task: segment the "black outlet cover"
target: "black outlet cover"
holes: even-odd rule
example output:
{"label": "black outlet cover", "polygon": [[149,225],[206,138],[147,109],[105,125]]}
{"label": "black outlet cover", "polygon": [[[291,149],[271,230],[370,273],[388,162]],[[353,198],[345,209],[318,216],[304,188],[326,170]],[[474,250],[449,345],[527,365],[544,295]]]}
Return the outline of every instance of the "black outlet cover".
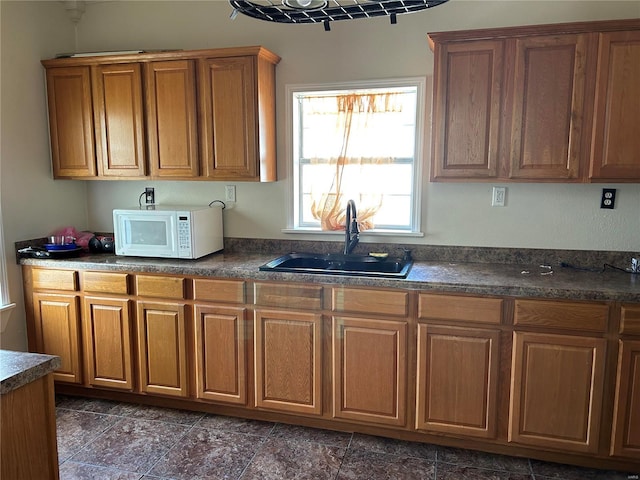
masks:
{"label": "black outlet cover", "polygon": [[605,209],[614,209],[615,203],[616,189],[602,188],[602,195],[600,208]]}

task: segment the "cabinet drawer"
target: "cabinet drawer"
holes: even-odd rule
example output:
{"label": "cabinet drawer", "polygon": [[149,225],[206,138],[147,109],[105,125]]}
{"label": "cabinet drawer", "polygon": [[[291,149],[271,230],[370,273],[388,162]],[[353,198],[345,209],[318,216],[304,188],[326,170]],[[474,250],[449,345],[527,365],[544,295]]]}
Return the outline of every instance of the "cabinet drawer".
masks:
{"label": "cabinet drawer", "polygon": [[587,303],[532,300],[516,300],[515,307],[514,324],[521,326],[535,326],[585,331],[602,332],[606,331],[609,309],[608,305],[599,303]]}
{"label": "cabinet drawer", "polygon": [[496,324],[500,324],[502,317],[502,308],[503,300],[496,298],[489,298],[469,297],[450,295],[424,294],[420,294],[419,298],[418,315],[420,319],[430,319],[449,320]]}
{"label": "cabinet drawer", "polygon": [[398,291],[391,291],[367,289],[357,289],[337,287],[332,289],[332,311],[337,312],[345,312],[368,313],[387,315],[408,316],[408,292]]}
{"label": "cabinet drawer", "polygon": [[255,305],[280,307],[285,308],[298,308],[316,310],[322,309],[322,301],[323,287],[319,286],[263,283],[257,282],[254,286]]}
{"label": "cabinet drawer", "polygon": [[184,278],[178,277],[157,276],[147,275],[140,275],[135,277],[136,293],[138,296],[157,297],[168,299],[180,299],[184,298]]}
{"label": "cabinet drawer", "polygon": [[50,289],[70,291],[75,291],[77,288],[77,276],[75,271],[69,270],[43,269],[32,269],[32,281],[34,289]]}
{"label": "cabinet drawer", "polygon": [[128,273],[95,272],[86,271],[81,272],[82,278],[82,290],[86,292],[125,294],[129,293],[127,283]]}
{"label": "cabinet drawer", "polygon": [[194,300],[209,301],[229,303],[245,303],[245,281],[222,280],[202,279],[194,279],[193,284]]}
{"label": "cabinet drawer", "polygon": [[640,335],[640,305],[629,305],[631,304],[624,305],[623,303],[621,311],[621,316],[620,333],[627,334],[636,335]]}

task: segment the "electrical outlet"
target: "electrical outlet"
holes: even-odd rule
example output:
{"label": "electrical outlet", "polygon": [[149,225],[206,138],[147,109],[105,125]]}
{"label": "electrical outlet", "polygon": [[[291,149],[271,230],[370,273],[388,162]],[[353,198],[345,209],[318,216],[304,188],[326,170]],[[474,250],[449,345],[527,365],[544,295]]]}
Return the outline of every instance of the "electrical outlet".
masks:
{"label": "electrical outlet", "polygon": [[154,204],[155,202],[155,195],[154,188],[152,187],[146,187],[145,190],[145,203],[148,204]]}
{"label": "electrical outlet", "polygon": [[632,258],[631,261],[631,266],[629,270],[633,273],[640,273],[640,258]]}
{"label": "electrical outlet", "polygon": [[492,196],[492,201],[491,205],[495,207],[505,207],[506,187],[493,187]]}
{"label": "electrical outlet", "polygon": [[600,207],[602,209],[615,209],[615,203],[616,189],[604,188],[602,190],[601,204]]}
{"label": "electrical outlet", "polygon": [[236,189],[235,185],[226,185],[225,188],[225,201],[230,202],[236,202]]}

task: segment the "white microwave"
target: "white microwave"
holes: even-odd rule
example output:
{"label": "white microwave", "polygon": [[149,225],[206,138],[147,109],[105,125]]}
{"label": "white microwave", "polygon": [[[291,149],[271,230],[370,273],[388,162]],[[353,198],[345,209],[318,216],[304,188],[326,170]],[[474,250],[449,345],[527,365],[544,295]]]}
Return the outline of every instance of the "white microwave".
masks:
{"label": "white microwave", "polygon": [[223,249],[223,231],[222,210],[221,206],[181,206],[145,205],[138,208],[122,209],[113,210],[115,250],[116,255],[132,256],[195,259]]}

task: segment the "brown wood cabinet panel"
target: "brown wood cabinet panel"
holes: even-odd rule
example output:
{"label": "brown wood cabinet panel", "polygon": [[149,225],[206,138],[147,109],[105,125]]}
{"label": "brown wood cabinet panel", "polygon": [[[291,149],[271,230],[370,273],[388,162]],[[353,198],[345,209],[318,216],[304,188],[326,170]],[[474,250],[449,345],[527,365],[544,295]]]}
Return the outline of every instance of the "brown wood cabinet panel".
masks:
{"label": "brown wood cabinet panel", "polygon": [[246,299],[246,282],[234,280],[205,279],[199,278],[193,280],[194,299],[200,301],[206,301],[230,303],[245,303]]}
{"label": "brown wood cabinet panel", "polygon": [[75,271],[71,270],[62,270],[41,268],[32,268],[32,285],[33,289],[73,291],[77,290],[77,275]]}
{"label": "brown wood cabinet panel", "polygon": [[261,282],[254,283],[254,296],[256,305],[298,309],[321,310],[323,306],[322,302],[323,292],[323,287],[315,285],[291,284],[284,284]]}
{"label": "brown wood cabinet panel", "polygon": [[636,459],[640,458],[640,341],[623,340],[619,342],[619,355],[616,382],[616,394],[611,449],[611,455],[621,456]]}
{"label": "brown wood cabinet panel", "polygon": [[139,301],[137,305],[137,327],[138,357],[142,392],[173,396],[186,397],[188,393],[187,362],[185,322],[185,305],[171,303]]}
{"label": "brown wood cabinet panel", "polygon": [[321,332],[322,318],[320,314],[270,310],[256,310],[254,314],[255,382],[256,407],[287,412],[317,415],[322,414],[322,336]]}
{"label": "brown wood cabinet panel", "polygon": [[416,418],[416,429],[487,438],[496,438],[497,393],[499,372],[500,331],[419,324],[418,329],[417,407]]}
{"label": "brown wood cabinet panel", "polygon": [[334,287],[332,290],[332,311],[337,312],[369,313],[383,315],[407,316],[409,305],[409,295],[407,291],[393,290],[380,290]]}
{"label": "brown wood cabinet panel", "polygon": [[193,60],[176,60],[172,61],[149,62],[145,66],[146,92],[147,134],[149,149],[150,174],[155,177],[195,177],[199,175],[199,161],[198,152],[195,65]]}
{"label": "brown wood cabinet panel", "polygon": [[515,57],[514,90],[512,102],[512,114],[510,155],[511,163],[510,176],[514,178],[535,179],[578,179],[580,174],[581,147],[583,130],[588,34],[576,35],[556,35],[519,38],[515,40]]}
{"label": "brown wood cabinet panel", "polygon": [[640,335],[640,305],[634,304],[623,304],[621,308],[621,316],[620,333],[632,335]]}
{"label": "brown wood cabinet panel", "polygon": [[146,162],[141,67],[139,63],[125,63],[127,64],[98,65],[93,67],[93,89],[97,163],[99,175],[104,177],[141,176],[146,175]]}
{"label": "brown wood cabinet panel", "polygon": [[215,179],[233,178],[256,179],[258,175],[257,126],[257,92],[255,59],[251,57],[231,57],[229,58],[215,58],[200,60],[200,88],[203,112],[201,120],[201,149],[203,157],[204,176]]}
{"label": "brown wood cabinet panel", "polygon": [[558,449],[569,452],[595,453],[598,448],[603,390],[606,340],[586,337],[514,332],[511,396],[508,441],[520,444]]}
{"label": "brown wood cabinet panel", "polygon": [[49,374],[13,391],[2,395],[0,407],[1,416],[0,425],[2,442],[0,442],[0,478],[7,480],[58,480],[59,476],[56,431],[55,393],[52,375]]}
{"label": "brown wood cabinet panel", "polygon": [[337,317],[333,317],[333,417],[364,421],[370,423],[401,426],[406,425],[407,366],[407,322]]}
{"label": "brown wood cabinet panel", "polygon": [[194,321],[195,325],[196,359],[196,392],[198,398],[242,405],[247,405],[247,356],[246,309],[201,305],[196,305]]}
{"label": "brown wood cabinet panel", "polygon": [[77,177],[94,177],[96,173],[96,165],[92,100],[91,87],[91,77],[89,67],[81,66],[77,67],[67,67],[49,68],[46,73],[51,149],[54,178]]}
{"label": "brown wood cabinet panel", "polygon": [[128,299],[102,298],[85,296],[83,307],[82,325],[84,342],[84,358],[88,385],[129,390],[133,390],[133,375],[130,309]]}
{"label": "brown wood cabinet panel", "polygon": [[125,273],[113,272],[103,272],[81,271],[82,287],[83,292],[99,293],[128,294],[128,279],[129,275]]}
{"label": "brown wood cabinet panel", "polygon": [[504,44],[502,40],[486,40],[436,45],[436,61],[434,69],[434,110],[431,179],[452,178],[495,178],[498,173],[500,122],[502,104]]}
{"label": "brown wood cabinet panel", "polygon": [[60,356],[61,360],[61,367],[54,372],[53,376],[55,380],[70,383],[82,383],[80,332],[78,308],[77,304],[78,300],[75,295],[47,294],[35,292],[33,296],[33,302],[37,352]]}
{"label": "brown wood cabinet panel", "polygon": [[640,29],[634,31],[601,33],[599,37],[599,47],[594,118],[592,137],[592,148],[590,178],[600,180],[640,181],[640,125],[638,121],[640,115]]}
{"label": "brown wood cabinet panel", "polygon": [[184,278],[178,277],[172,277],[157,275],[136,275],[135,279],[136,291],[137,295],[160,298],[175,299],[183,299],[185,294],[185,285]]}
{"label": "brown wood cabinet panel", "polygon": [[418,317],[421,319],[435,319],[496,324],[500,324],[502,319],[502,308],[503,300],[498,298],[467,297],[456,295],[430,294],[422,293],[419,296],[418,307]]}
{"label": "brown wood cabinet panel", "polygon": [[518,326],[532,326],[547,327],[557,329],[569,329],[581,331],[604,332],[607,326],[609,310],[609,306],[603,303],[587,302],[571,302],[536,300],[524,300],[518,299],[515,303],[515,309],[514,324]]}

